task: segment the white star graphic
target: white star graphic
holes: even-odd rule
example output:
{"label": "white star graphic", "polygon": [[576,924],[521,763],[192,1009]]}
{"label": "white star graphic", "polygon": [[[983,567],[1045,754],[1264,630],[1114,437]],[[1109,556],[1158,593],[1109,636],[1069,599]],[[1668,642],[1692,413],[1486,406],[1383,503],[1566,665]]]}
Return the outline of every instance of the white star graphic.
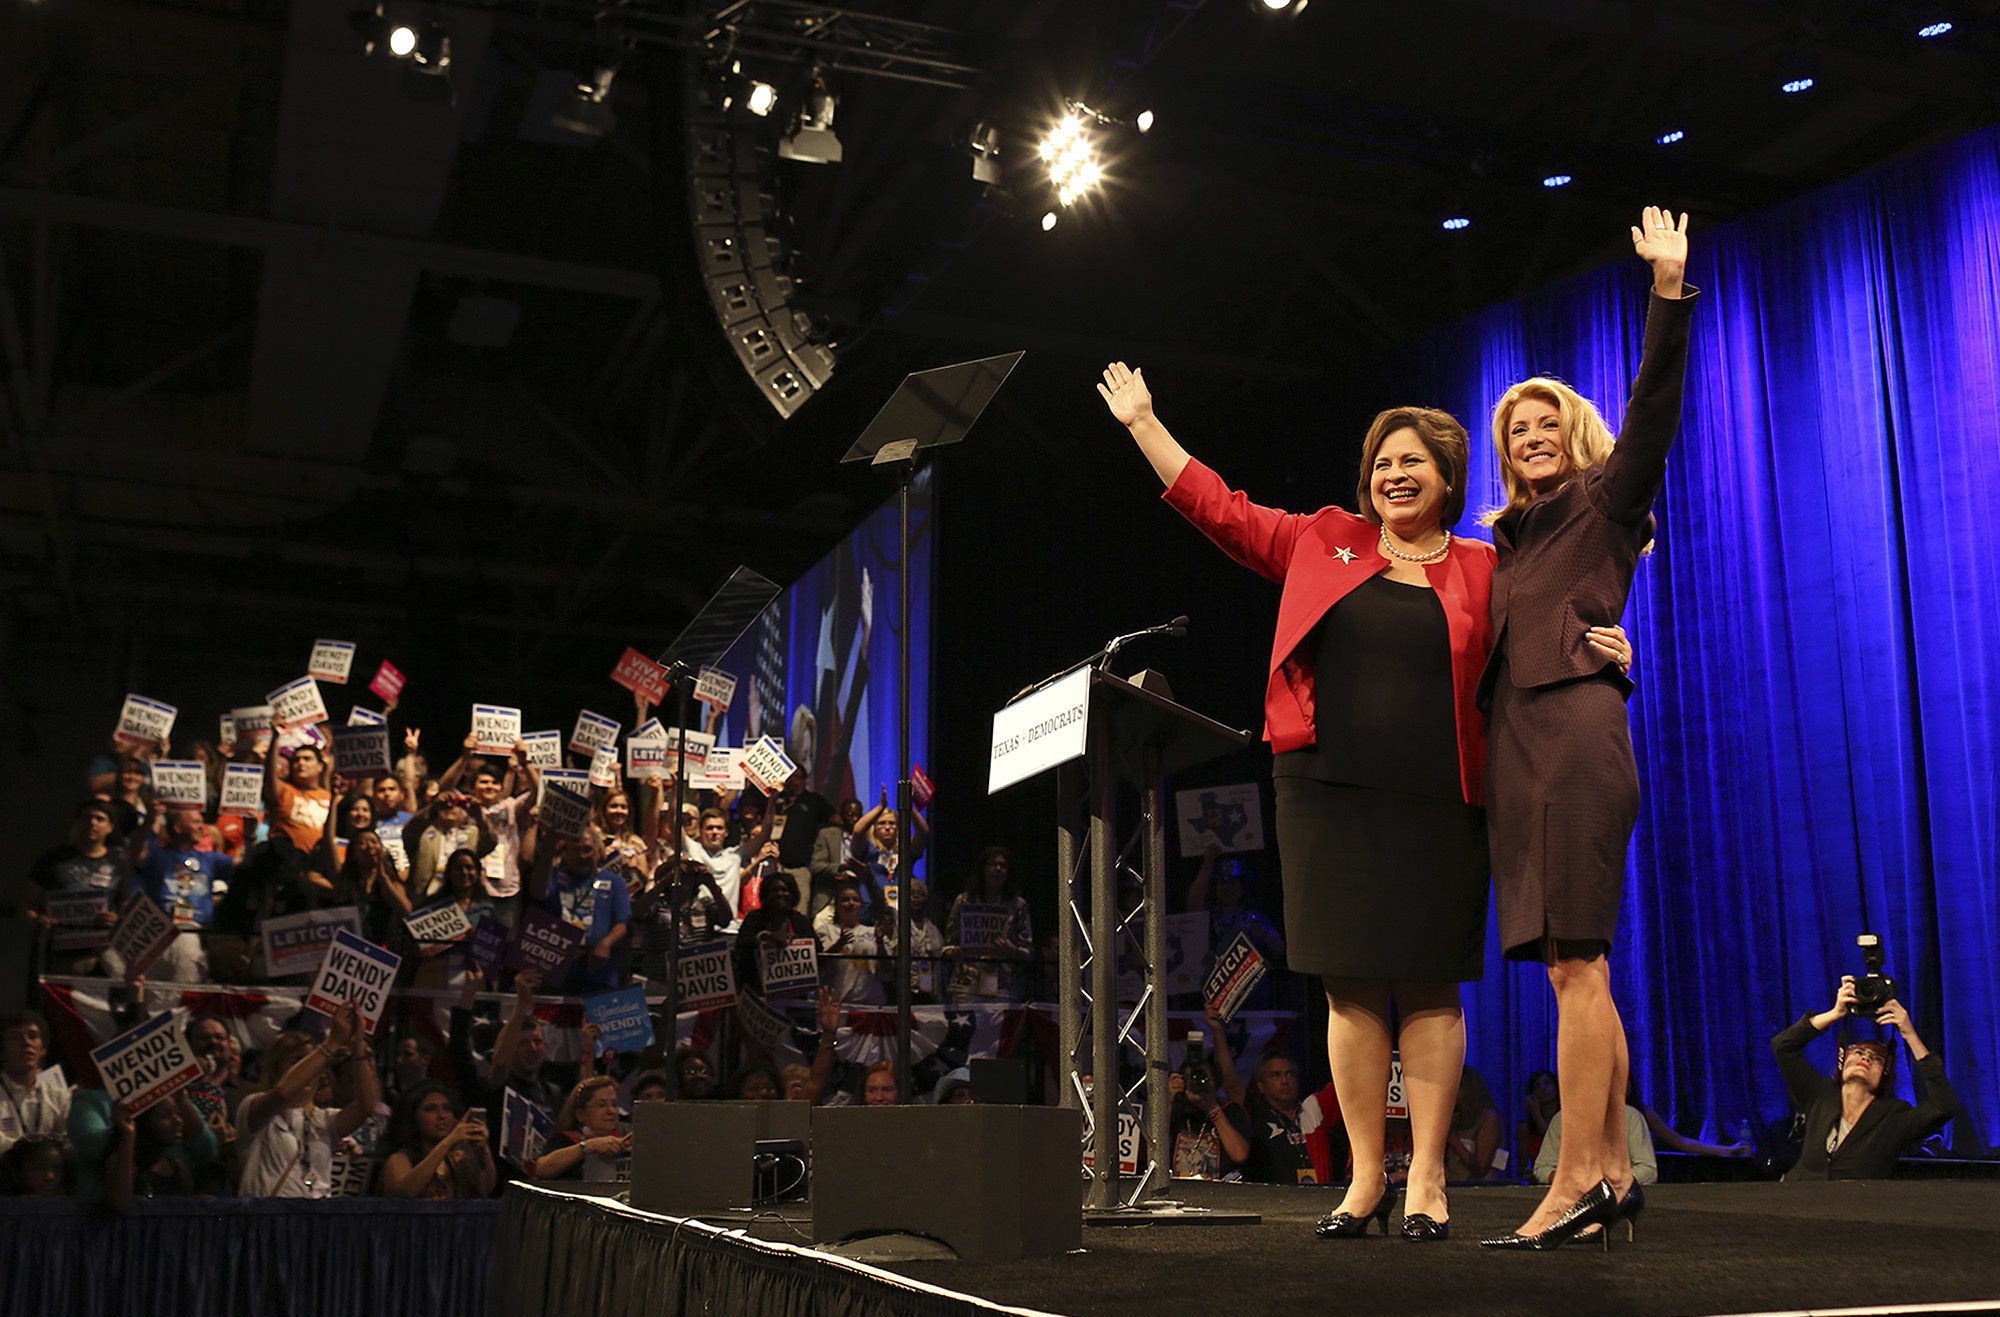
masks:
{"label": "white star graphic", "polygon": [[1350,549],[1343,547],[1335,550],[1335,556],[1343,563],[1351,563],[1355,558],[1354,552]]}

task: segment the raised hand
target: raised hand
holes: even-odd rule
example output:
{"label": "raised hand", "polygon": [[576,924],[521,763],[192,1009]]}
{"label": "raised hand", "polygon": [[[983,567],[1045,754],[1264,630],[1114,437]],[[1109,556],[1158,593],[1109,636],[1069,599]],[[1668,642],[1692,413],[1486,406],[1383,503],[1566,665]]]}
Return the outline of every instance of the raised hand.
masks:
{"label": "raised hand", "polygon": [[841,1016],[841,1003],[831,988],[823,986],[819,991],[817,1006],[818,1021],[822,1031],[830,1032],[838,1028]]}
{"label": "raised hand", "polygon": [[1644,209],[1641,224],[1630,229],[1635,252],[1652,267],[1655,275],[1655,290],[1665,297],[1678,297],[1688,254],[1688,215],[1682,212],[1677,221],[1671,211],[1664,208],[1649,206]]}
{"label": "raised hand", "polygon": [[1103,382],[1098,385],[1098,391],[1115,419],[1129,428],[1152,415],[1153,401],[1141,370],[1128,368],[1124,362],[1111,362],[1103,372]]}

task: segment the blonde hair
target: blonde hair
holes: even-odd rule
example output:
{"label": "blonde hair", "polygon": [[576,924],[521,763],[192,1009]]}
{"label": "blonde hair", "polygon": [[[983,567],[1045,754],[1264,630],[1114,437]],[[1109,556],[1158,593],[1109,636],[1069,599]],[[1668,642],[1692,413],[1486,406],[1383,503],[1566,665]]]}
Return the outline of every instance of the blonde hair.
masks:
{"label": "blonde hair", "polygon": [[1514,469],[1510,458],[1507,432],[1513,411],[1525,400],[1540,400],[1556,409],[1563,448],[1570,470],[1564,483],[1604,463],[1614,449],[1616,438],[1592,403],[1562,381],[1549,377],[1534,377],[1511,386],[1495,406],[1492,431],[1506,503],[1481,515],[1480,524],[1488,526],[1532,500],[1534,493]]}

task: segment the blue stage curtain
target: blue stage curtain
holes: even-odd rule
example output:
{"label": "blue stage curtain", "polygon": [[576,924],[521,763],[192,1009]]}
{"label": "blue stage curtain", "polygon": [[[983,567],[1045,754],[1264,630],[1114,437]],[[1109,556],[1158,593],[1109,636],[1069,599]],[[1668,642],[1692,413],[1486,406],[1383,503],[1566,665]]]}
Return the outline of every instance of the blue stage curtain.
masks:
{"label": "blue stage curtain", "polygon": [[0,1313],[8,1317],[131,1317],[209,1317],[220,1312],[295,1317],[485,1317],[497,1202],[434,1203],[355,1198],[313,1202],[277,1199],[164,1198],[138,1201],[124,1214],[73,1202],[0,1197]]}
{"label": "blue stage curtain", "polygon": [[[1677,1127],[1711,1137],[1786,1109],[1767,1038],[1803,1013],[1830,1006],[1840,974],[1861,972],[1855,934],[1879,931],[1919,1033],[1943,1058],[1971,1118],[1955,1127],[1954,1151],[1977,1155],[2000,1123],[2000,774],[2000,554],[1991,533],[2000,522],[2000,133],[1987,131],[1711,233],[1695,229],[1690,280],[1705,290],[1694,333],[1685,418],[1660,503],[1657,551],[1642,565],[1625,621],[1639,654],[1631,722],[1645,790],[1613,965],[1642,1091]],[[1634,258],[1428,336],[1404,352],[1387,377],[1465,419],[1475,439],[1472,509],[1500,502],[1490,409],[1507,385],[1531,374],[1558,374],[1597,402],[1615,428],[1638,360],[1648,277]],[[1528,1073],[1553,1062],[1553,1009],[1539,968],[1501,965],[1495,949],[1484,983],[1467,992],[1472,1061],[1513,1112]]]}

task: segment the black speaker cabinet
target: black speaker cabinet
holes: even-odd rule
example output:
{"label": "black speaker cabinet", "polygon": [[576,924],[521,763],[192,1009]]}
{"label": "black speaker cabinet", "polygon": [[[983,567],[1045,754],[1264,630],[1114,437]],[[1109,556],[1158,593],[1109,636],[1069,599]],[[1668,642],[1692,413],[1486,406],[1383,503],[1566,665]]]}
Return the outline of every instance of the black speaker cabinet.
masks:
{"label": "black speaker cabinet", "polygon": [[966,1259],[997,1260],[1058,1254],[1081,1246],[1083,1186],[1080,1165],[1081,1112],[1057,1107],[967,1105],[815,1108],[812,1113],[812,1197],[814,1242],[831,1242],[871,1233],[903,1232],[939,1238]]}
{"label": "black speaker cabinet", "polygon": [[631,1204],[641,1210],[673,1216],[751,1206],[755,1145],[761,1140],[805,1141],[809,1137],[811,1109],[803,1102],[680,1101],[636,1103],[633,1110],[633,1131]]}

